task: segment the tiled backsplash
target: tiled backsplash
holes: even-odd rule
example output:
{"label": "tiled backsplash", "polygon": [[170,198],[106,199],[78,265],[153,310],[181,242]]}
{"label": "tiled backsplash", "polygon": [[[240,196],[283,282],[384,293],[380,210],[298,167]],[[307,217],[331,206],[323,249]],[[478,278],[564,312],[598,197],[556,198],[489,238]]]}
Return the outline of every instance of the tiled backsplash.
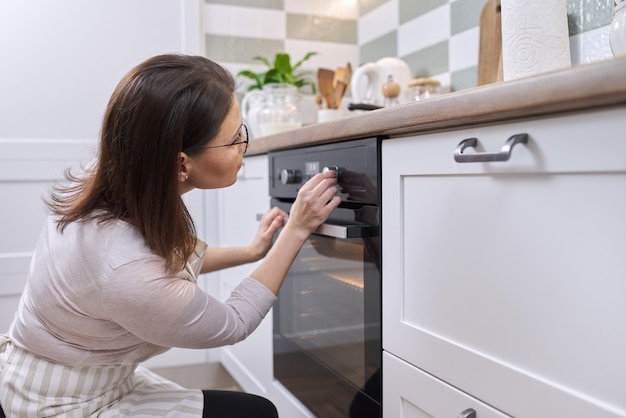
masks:
{"label": "tiled backsplash", "polygon": [[[287,51],[295,61],[309,51],[321,52],[304,66],[313,69],[320,67],[335,68],[350,62],[354,67],[387,56],[398,56],[408,63],[414,77],[430,76],[439,79],[443,85],[454,91],[475,86],[477,75],[479,28],[480,15],[486,0],[245,0],[205,0],[205,13],[206,53],[208,57],[224,63],[235,71],[242,68],[254,68],[252,57],[260,55],[270,58],[277,52]],[[568,18],[572,59],[573,64],[592,62],[612,57],[608,40],[609,25],[612,19],[612,0],[567,0]]]}
{"label": "tiled backsplash", "polygon": [[352,0],[205,0],[204,26],[205,30],[206,53],[208,57],[223,63],[234,69],[245,67],[254,69],[255,62],[251,59],[256,56],[271,58],[278,52],[288,52],[295,62],[311,50],[320,53],[306,62],[305,67],[315,69],[319,67],[336,68],[349,62],[354,66],[359,64],[359,50],[357,32],[357,27],[359,16],[357,0]]}

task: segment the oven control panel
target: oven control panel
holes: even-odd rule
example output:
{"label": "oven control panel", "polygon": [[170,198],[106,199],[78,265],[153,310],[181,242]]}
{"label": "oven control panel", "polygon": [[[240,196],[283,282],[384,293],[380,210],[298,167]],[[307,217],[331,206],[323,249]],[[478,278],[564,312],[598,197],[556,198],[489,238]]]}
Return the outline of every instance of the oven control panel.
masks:
{"label": "oven control panel", "polygon": [[[292,184],[302,184],[302,172],[297,169],[281,169],[279,176],[280,181],[283,185]],[[319,170],[319,162],[310,162],[306,164],[305,175],[309,178],[320,172]],[[326,166],[320,171],[325,172],[331,170],[335,172],[337,178],[340,178],[343,168],[336,166]]]}
{"label": "oven control panel", "polygon": [[299,184],[302,178],[302,174],[300,170],[294,169],[281,169],[279,176],[280,181],[283,185],[292,184]]}
{"label": "oven control panel", "polygon": [[363,139],[331,144],[312,146],[304,148],[286,150],[269,153],[270,181],[270,195],[275,198],[284,199],[295,199],[299,188],[314,175],[323,171],[332,170],[336,172],[342,201],[350,201],[367,204],[379,204],[378,186],[379,180],[379,159],[380,140],[376,138]]}

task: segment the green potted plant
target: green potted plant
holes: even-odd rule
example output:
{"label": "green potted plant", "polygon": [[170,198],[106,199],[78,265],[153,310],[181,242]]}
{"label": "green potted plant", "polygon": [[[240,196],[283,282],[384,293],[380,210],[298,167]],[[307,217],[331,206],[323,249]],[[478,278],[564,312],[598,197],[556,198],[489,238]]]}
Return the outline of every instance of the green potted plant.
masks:
{"label": "green potted plant", "polygon": [[309,86],[311,94],[316,94],[316,81],[310,72],[300,70],[301,65],[312,56],[317,55],[317,52],[308,52],[302,59],[292,65],[289,53],[277,53],[273,62],[264,57],[257,56],[252,59],[263,63],[268,68],[260,73],[247,70],[240,71],[237,75],[251,79],[253,83],[248,87],[240,105],[242,117],[246,123],[252,138],[268,135],[299,127],[303,122],[303,114],[299,104],[301,93],[305,93],[303,89]]}
{"label": "green potted plant", "polygon": [[275,83],[285,83],[295,86],[299,89],[307,86],[311,88],[312,95],[316,93],[316,82],[311,80],[310,75],[306,72],[298,70],[305,61],[318,53],[309,51],[301,60],[292,65],[290,55],[286,53],[277,53],[272,64],[267,58],[259,56],[254,57],[253,60],[259,61],[267,66],[267,70],[262,72],[257,73],[247,70],[242,70],[237,75],[251,79],[254,83],[248,87],[248,91],[258,89],[262,89],[266,84]]}

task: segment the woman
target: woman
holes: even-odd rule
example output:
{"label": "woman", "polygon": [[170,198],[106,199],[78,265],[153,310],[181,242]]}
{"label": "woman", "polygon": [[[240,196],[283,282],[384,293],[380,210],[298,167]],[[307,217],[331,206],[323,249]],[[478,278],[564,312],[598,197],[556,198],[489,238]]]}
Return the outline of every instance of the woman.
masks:
{"label": "woman", "polygon": [[[252,244],[247,248],[209,249],[195,237],[194,225],[180,196],[189,190],[226,187],[235,183],[248,142],[230,74],[212,61],[199,56],[163,55],[146,60],[124,77],[113,93],[104,116],[97,162],[81,176],[69,176],[70,186],[56,189],[48,203],[51,211],[32,259],[28,282],[8,335],[0,343],[0,403],[9,417],[69,416],[276,417],[276,409],[268,400],[249,394],[184,389],[147,371],[137,364],[172,347],[206,348],[232,344],[243,339],[253,331],[271,307],[290,266],[305,240],[339,203],[334,172],[319,173],[302,187],[287,221],[286,214],[275,207],[264,215]],[[212,298],[196,286],[196,274],[256,260],[265,257],[249,277],[244,279],[224,304]],[[284,227],[272,246],[273,235],[284,223]]]}

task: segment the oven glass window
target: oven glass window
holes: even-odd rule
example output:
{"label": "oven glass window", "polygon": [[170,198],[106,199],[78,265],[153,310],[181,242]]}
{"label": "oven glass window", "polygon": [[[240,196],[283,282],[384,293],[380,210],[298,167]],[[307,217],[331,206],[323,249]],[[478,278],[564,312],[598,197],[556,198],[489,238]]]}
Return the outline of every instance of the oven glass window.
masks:
{"label": "oven glass window", "polygon": [[[377,266],[363,238],[341,239],[312,235],[303,247],[280,291],[278,307],[274,312],[275,330],[275,345],[283,341],[282,347],[275,347],[275,353],[281,350],[286,357],[296,351],[304,352],[311,358],[347,381],[357,389],[362,389],[370,377],[375,374],[380,365],[380,327],[378,311],[379,301],[379,278]],[[371,316],[367,311],[371,306]]]}

